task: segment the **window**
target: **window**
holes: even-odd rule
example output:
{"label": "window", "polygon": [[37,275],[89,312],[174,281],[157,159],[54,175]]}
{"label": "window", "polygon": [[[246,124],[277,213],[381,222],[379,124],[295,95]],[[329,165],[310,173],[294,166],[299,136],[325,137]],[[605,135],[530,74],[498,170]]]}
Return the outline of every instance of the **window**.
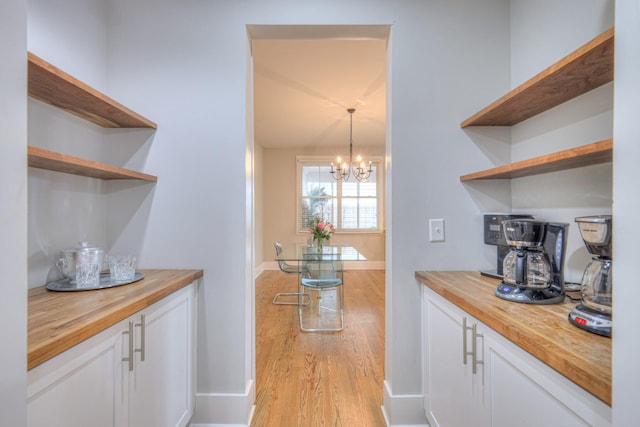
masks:
{"label": "window", "polygon": [[306,232],[309,220],[320,218],[333,223],[337,232],[379,232],[381,228],[381,208],[379,162],[372,162],[373,171],[367,182],[359,182],[353,176],[347,181],[336,181],[330,173],[331,168],[330,163],[332,159],[322,158],[304,158],[300,156],[297,158],[298,170],[298,195],[297,231]]}

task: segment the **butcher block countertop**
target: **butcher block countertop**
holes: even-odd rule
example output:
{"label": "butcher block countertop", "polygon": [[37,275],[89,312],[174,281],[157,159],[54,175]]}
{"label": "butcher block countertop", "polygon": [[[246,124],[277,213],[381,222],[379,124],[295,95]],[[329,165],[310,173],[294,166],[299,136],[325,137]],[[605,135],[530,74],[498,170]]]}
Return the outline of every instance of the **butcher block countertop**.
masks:
{"label": "butcher block countertop", "polygon": [[570,324],[567,319],[568,314],[578,303],[567,301],[560,304],[542,305],[521,304],[500,299],[493,293],[500,280],[487,277],[475,271],[419,271],[414,274],[417,279],[428,287],[531,354],[606,403],[611,406],[611,339],[582,330]]}
{"label": "butcher block countertop", "polygon": [[31,369],[130,316],[189,284],[203,276],[203,270],[141,270],[145,277],[141,280],[131,284],[99,290],[64,292],[48,291],[45,286],[29,289],[28,294],[28,341],[27,368]]}

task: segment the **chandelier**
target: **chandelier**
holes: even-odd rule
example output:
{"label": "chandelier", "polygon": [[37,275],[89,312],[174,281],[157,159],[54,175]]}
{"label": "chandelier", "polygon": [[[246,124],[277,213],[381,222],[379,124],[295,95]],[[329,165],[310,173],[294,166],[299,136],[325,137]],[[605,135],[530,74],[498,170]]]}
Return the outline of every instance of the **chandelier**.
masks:
{"label": "chandelier", "polygon": [[352,173],[358,181],[362,182],[366,181],[370,176],[373,171],[371,161],[368,161],[368,167],[359,155],[354,163],[352,158],[353,152],[352,130],[354,108],[346,109],[350,115],[350,127],[349,150],[349,162],[343,162],[339,155],[337,159],[337,167],[331,162],[331,170],[330,172],[333,178],[338,181],[342,180],[347,181]]}

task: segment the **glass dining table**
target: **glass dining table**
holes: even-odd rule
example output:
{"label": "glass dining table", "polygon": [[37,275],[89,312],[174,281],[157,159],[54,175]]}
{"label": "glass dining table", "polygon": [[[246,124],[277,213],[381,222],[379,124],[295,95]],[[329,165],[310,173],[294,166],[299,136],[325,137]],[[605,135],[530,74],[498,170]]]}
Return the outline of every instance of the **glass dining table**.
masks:
{"label": "glass dining table", "polygon": [[307,244],[292,244],[282,245],[282,250],[276,259],[280,262],[293,263],[298,263],[298,285],[297,302],[300,327],[303,332],[338,332],[344,329],[344,261],[366,261],[365,257],[355,248],[351,246],[333,245],[325,245],[321,248]]}
{"label": "glass dining table", "polygon": [[277,261],[295,262],[314,261],[366,261],[366,257],[359,252],[355,247],[343,245],[324,245],[320,250],[314,245],[294,243],[283,244],[281,253],[276,258]]}

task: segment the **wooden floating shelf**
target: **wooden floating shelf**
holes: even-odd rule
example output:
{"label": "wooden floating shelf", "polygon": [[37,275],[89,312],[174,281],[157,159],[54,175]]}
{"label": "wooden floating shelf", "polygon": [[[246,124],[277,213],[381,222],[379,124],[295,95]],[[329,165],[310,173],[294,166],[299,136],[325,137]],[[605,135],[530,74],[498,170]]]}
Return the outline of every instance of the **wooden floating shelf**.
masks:
{"label": "wooden floating shelf", "polygon": [[105,128],[146,128],[157,129],[156,124],[68,74],[30,52],[28,52],[28,92],[29,96],[62,109],[68,112]]}
{"label": "wooden floating shelf", "polygon": [[156,176],[146,174],[110,165],[60,153],[36,147],[28,146],[28,165],[32,167],[76,175],[106,180],[127,179],[133,179],[151,182],[157,182]]}
{"label": "wooden floating shelf", "polygon": [[609,139],[597,142],[526,160],[521,161],[490,169],[466,175],[460,177],[460,181],[464,182],[483,179],[510,179],[587,166],[610,162],[612,161],[613,153],[613,139]]}
{"label": "wooden floating shelf", "polygon": [[595,38],[483,109],[461,123],[462,128],[470,126],[511,126],[552,108],[609,82],[613,81],[614,59],[614,28],[610,28]]}

